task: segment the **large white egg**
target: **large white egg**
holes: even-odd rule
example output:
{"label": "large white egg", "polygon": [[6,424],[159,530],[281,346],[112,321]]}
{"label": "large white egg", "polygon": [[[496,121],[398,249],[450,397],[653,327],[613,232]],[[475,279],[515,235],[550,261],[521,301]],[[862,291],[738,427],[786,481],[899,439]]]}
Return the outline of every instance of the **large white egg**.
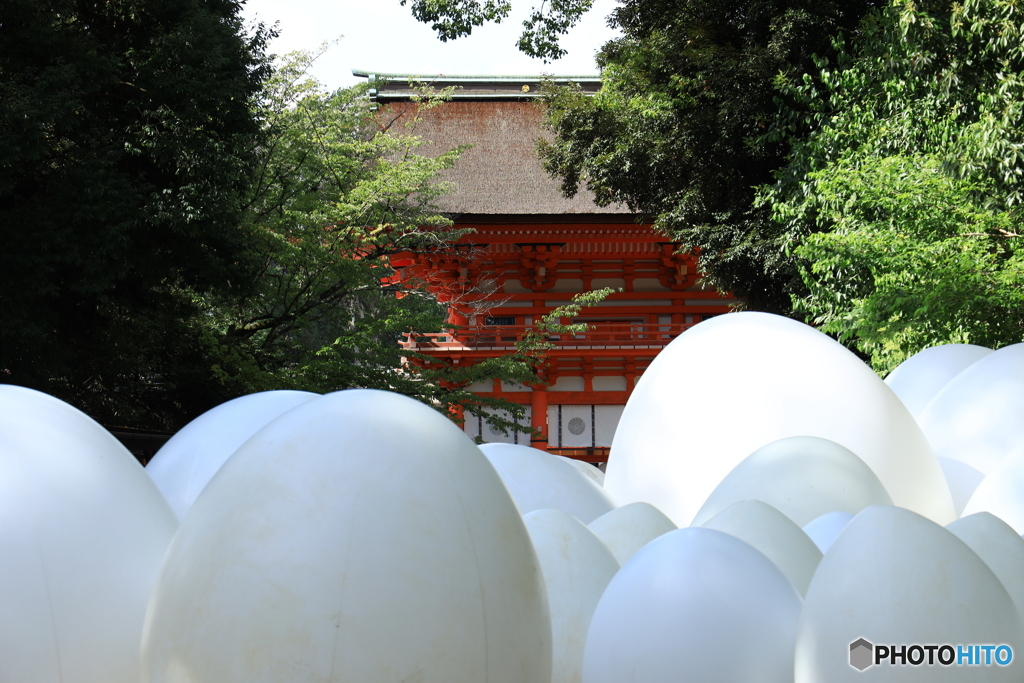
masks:
{"label": "large white egg", "polygon": [[840,511],[832,511],[816,518],[804,526],[803,530],[823,554],[827,552],[835,540],[853,518],[851,513]]}
{"label": "large white egg", "polygon": [[946,457],[937,457],[948,485],[957,515],[961,515],[968,502],[985,476],[984,474],[962,461]]}
{"label": "large white egg", "polygon": [[576,469],[583,473],[599,485],[603,486],[605,473],[600,469],[589,462],[585,462],[574,458],[570,458],[563,456],[555,456],[565,461]]}
{"label": "large white egg", "polygon": [[949,381],[972,364],[993,351],[983,346],[967,344],[945,344],[927,348],[912,356],[898,366],[886,377],[885,382],[896,394],[915,418],[919,416],[928,404]]}
{"label": "large white egg", "polygon": [[628,680],[646,683],[701,683],[722,682],[793,683],[793,646],[801,604],[801,597],[777,567],[761,553],[733,536],[710,529],[689,528],[672,531],[646,545],[621,568],[604,592],[591,623],[584,656],[583,683],[621,683]]}
{"label": "large white egg", "polygon": [[142,646],[144,680],[198,683],[265,683],[285,681],[375,681],[545,683],[550,678],[551,646],[546,599],[537,559],[520,515],[492,466],[462,431],[441,414],[409,398],[381,391],[349,390],[314,399],[272,421],[233,454],[186,515],[173,542],[150,604]]}
{"label": "large white egg", "polygon": [[984,561],[1000,580],[1013,599],[1019,614],[1023,614],[1024,604],[1024,539],[1002,520],[987,512],[979,512],[957,520],[946,527],[966,544]]}
{"label": "large white egg", "polygon": [[869,507],[854,518],[825,554],[807,592],[801,616],[796,648],[796,683],[859,683],[864,680],[941,682],[946,681],[1020,681],[1017,666],[905,666],[883,663],[861,672],[850,664],[851,645],[862,638],[874,645],[931,645],[1006,644],[1018,653],[1024,642],[1024,633],[1011,597],[990,568],[953,533],[910,511],[895,507]]}
{"label": "large white egg", "polygon": [[512,444],[490,443],[479,447],[497,471],[522,514],[539,509],[560,509],[574,516],[585,524],[604,514],[616,506],[613,501],[599,484],[560,457],[531,447]]}
{"label": "large white egg", "polygon": [[256,393],[234,399],[218,406],[197,417],[171,438],[154,456],[146,466],[146,470],[165,496],[178,517],[182,518],[209,481],[233,452],[262,427],[283,413],[319,396],[309,392],[280,390]]}
{"label": "large white egg", "polygon": [[693,525],[702,525],[712,517],[736,502],[744,500],[760,500],[777,509],[801,526],[827,512],[839,510],[854,514],[871,505],[892,505],[890,497],[874,472],[855,454],[847,448],[827,439],[808,436],[795,436],[778,440],[761,447],[738,463],[713,490],[694,518]]}
{"label": "large white egg", "polygon": [[642,502],[636,502],[611,510],[587,525],[595,534],[611,551],[620,565],[624,564],[642,547],[656,538],[678,528],[670,519],[652,505]]}
{"label": "large white egg", "polygon": [[997,350],[981,358],[948,382],[922,412],[918,420],[937,456],[957,459],[985,474],[990,473],[1000,461],[1024,442],[1024,361],[1024,344],[1015,344]]}
{"label": "large white egg", "polygon": [[733,535],[746,542],[764,554],[782,571],[802,596],[806,593],[807,588],[822,557],[822,553],[808,535],[788,517],[766,503],[754,499],[735,503],[716,515],[701,526]]}
{"label": "large white egg", "polygon": [[552,640],[552,668],[551,683],[581,683],[584,645],[592,616],[600,598],[611,579],[619,569],[619,565],[609,550],[589,529],[574,517],[560,510],[545,509],[533,511],[523,516],[541,566],[550,613]]}
{"label": "large white egg", "polygon": [[763,313],[745,312],[715,317],[690,329],[671,342],[653,361],[628,401],[615,434],[604,487],[619,505],[641,500],[654,504],[680,526],[689,524],[712,491],[738,463],[763,445],[791,436],[815,436],[834,441],[858,455],[881,481],[893,502],[946,524],[954,518],[953,506],[940,467],[914,419],[892,391],[855,355],[827,336],[795,320]]}
{"label": "large white egg", "polygon": [[989,512],[1007,523],[1019,534],[1024,534],[1024,448],[1023,446],[997,464],[987,476],[977,486],[963,510],[963,517],[981,512]]}
{"label": "large white egg", "polygon": [[136,459],[108,432],[84,414],[51,396],[20,387],[0,385],[0,681],[15,683],[138,683],[139,647],[147,601],[178,523],[172,511]]}

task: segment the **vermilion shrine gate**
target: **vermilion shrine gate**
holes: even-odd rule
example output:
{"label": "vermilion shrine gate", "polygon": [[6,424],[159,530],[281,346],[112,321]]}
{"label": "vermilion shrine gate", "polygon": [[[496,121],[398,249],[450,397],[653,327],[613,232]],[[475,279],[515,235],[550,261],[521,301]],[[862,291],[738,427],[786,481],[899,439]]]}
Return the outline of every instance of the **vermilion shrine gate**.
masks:
{"label": "vermilion shrine gate", "polygon": [[[418,336],[411,347],[441,361],[466,365],[507,353],[534,322],[557,306],[568,303],[575,293],[606,287],[620,290],[575,319],[591,326],[587,333],[554,339],[556,347],[549,352],[545,387],[492,384],[470,387],[477,394],[497,395],[526,406],[529,423],[545,435],[530,445],[592,462],[605,461],[620,414],[636,382],[656,354],[680,332],[704,318],[727,312],[732,301],[702,287],[692,255],[675,254],[677,246],[641,223],[623,206],[598,207],[585,189],[572,199],[563,197],[536,157],[536,139],[542,135],[542,113],[536,102],[538,77],[417,76],[355,72],[370,79],[373,97],[391,118],[417,114],[410,80],[438,87],[457,86],[452,102],[422,112],[416,133],[431,141],[438,151],[472,143],[448,178],[458,189],[438,202],[460,227],[474,229],[448,249],[407,255],[392,262],[403,277],[423,277],[449,306],[450,321],[462,327],[456,334]],[[465,431],[486,441],[522,442],[524,435],[501,435],[476,418],[466,419]],[[597,77],[563,77],[592,93],[601,85]]]}

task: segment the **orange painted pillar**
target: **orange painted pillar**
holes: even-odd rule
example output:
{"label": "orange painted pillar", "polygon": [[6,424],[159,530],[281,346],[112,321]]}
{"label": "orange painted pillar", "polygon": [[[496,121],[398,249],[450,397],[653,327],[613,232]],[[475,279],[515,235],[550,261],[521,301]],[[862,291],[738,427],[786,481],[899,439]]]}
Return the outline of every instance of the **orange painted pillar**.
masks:
{"label": "orange painted pillar", "polygon": [[548,398],[545,386],[534,386],[532,390],[531,417],[531,427],[536,430],[540,430],[540,436],[535,435],[531,437],[531,446],[538,449],[547,451],[548,447],[548,427],[547,423],[548,411]]}

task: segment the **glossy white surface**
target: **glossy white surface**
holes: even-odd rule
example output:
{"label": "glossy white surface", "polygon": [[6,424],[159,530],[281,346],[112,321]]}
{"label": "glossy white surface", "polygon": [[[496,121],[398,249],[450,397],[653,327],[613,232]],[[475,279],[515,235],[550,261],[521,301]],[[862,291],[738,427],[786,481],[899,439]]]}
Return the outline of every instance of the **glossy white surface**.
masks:
{"label": "glossy white surface", "polygon": [[670,519],[652,505],[642,502],[636,502],[611,510],[589,524],[589,528],[600,538],[611,551],[621,566],[642,547],[656,538],[678,528]]}
{"label": "glossy white surface", "polygon": [[78,410],[50,396],[20,387],[0,385],[0,681],[15,683],[138,683],[139,645],[148,598],[178,523],[172,511],[136,459],[106,430]]}
{"label": "glossy white surface", "polygon": [[823,554],[800,527],[785,515],[768,504],[753,499],[735,503],[716,515],[701,526],[730,534],[748,543],[766,556],[783,572],[800,594],[804,595]]}
{"label": "glossy white surface", "polygon": [[492,443],[480,445],[480,449],[495,468],[522,514],[541,509],[560,509],[574,516],[585,524],[613,509],[615,504],[603,488],[592,479],[564,459],[541,450],[521,445]]}
{"label": "glossy white surface", "polygon": [[583,473],[590,478],[597,484],[603,486],[605,473],[597,467],[588,462],[562,456],[555,456],[565,461],[572,466]]}
{"label": "glossy white surface", "polygon": [[832,511],[816,518],[804,526],[803,530],[816,545],[822,553],[826,553],[834,541],[853,518],[851,513],[840,511]]}
{"label": "glossy white surface", "polygon": [[984,562],[954,534],[919,515],[899,507],[869,507],[853,519],[824,556],[808,590],[801,615],[796,650],[796,683],[861,683],[865,680],[942,682],[1020,681],[1016,666],[902,666],[880,666],[861,672],[849,665],[849,645],[861,637],[875,644],[1008,644],[1016,654],[1024,643],[1024,635],[1014,604],[1003,585]]}
{"label": "glossy white surface", "polygon": [[574,517],[560,510],[544,509],[525,514],[524,519],[541,566],[550,613],[552,638],[552,683],[580,683],[585,641],[593,613],[606,587],[619,568],[619,564],[605,545],[584,525]]}
{"label": "glossy white surface", "polygon": [[675,530],[649,543],[621,568],[607,588],[594,614],[584,654],[583,683],[621,683],[628,680],[646,683],[728,682],[793,683],[793,646],[801,602],[798,592],[772,562],[751,546],[728,534],[701,527]]}
{"label": "glossy white surface", "polygon": [[961,516],[966,516],[981,512],[989,512],[1007,523],[1019,534],[1024,534],[1024,446],[997,464],[992,470],[977,486],[964,508]]}
{"label": "glossy white surface", "polygon": [[1024,606],[1024,539],[1003,521],[987,512],[979,512],[960,519],[945,527],[964,542],[984,561],[1000,580],[1013,599],[1020,615]]}
{"label": "glossy white surface", "polygon": [[830,440],[811,436],[794,436],[775,441],[758,449],[738,463],[713,490],[693,520],[693,525],[702,525],[712,517],[736,502],[744,500],[760,500],[777,509],[801,526],[830,511],[839,510],[854,514],[870,505],[892,505],[891,498],[872,470],[852,451]]}
{"label": "glossy white surface", "polygon": [[962,461],[984,474],[991,473],[1000,461],[1024,443],[1024,344],[1015,344],[994,351],[974,363],[947,383],[922,412],[918,420],[937,455]]}
{"label": "glossy white surface", "polygon": [[975,362],[990,354],[992,350],[982,346],[967,344],[946,344],[927,348],[912,356],[898,366],[886,377],[885,382],[896,394],[916,419],[928,404],[949,381]]}
{"label": "glossy white surface", "polygon": [[744,458],[766,444],[789,436],[816,436],[834,441],[856,453],[873,470],[895,504],[910,508],[944,524],[954,519],[953,505],[940,468],[923,434],[901,401],[862,361],[829,337],[795,320],[763,313],[745,312],[719,316],[693,327],[672,341],[653,361],[630,398],[615,434],[604,487],[619,505],[640,500],[652,503],[680,525],[688,524],[720,481]]}
{"label": "glossy white surface", "polygon": [[522,519],[494,470],[467,436],[443,415],[411,399],[380,391],[350,390],[313,399],[268,424],[231,457],[182,521],[150,603],[143,646],[143,680],[200,683],[248,683],[374,681],[546,683],[550,678],[551,649],[545,593],[536,557]]}
{"label": "glossy white surface", "polygon": [[196,418],[174,435],[154,456],[146,466],[146,471],[164,494],[178,518],[182,518],[209,481],[233,452],[262,427],[285,412],[319,396],[315,393],[295,391],[267,391],[240,397],[219,405]]}

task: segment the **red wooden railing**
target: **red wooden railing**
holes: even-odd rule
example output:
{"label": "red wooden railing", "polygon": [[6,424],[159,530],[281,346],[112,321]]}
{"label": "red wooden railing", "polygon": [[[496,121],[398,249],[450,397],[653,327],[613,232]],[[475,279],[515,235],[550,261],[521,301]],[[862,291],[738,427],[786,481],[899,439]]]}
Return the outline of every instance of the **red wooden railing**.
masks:
{"label": "red wooden railing", "polygon": [[[692,325],[684,324],[603,323],[593,323],[584,333],[547,335],[546,339],[560,347],[591,347],[664,346]],[[451,333],[407,333],[402,346],[408,350],[422,351],[471,348],[476,349],[499,348],[512,348],[530,328],[526,326],[479,326],[462,328]]]}

